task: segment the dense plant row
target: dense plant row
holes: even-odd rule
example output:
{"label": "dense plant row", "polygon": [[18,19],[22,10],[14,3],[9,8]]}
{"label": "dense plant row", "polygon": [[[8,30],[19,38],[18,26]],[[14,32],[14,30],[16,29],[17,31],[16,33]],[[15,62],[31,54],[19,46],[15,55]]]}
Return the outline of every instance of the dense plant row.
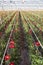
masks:
{"label": "dense plant row", "polygon": [[[40,52],[38,50],[36,50],[37,47],[34,46],[34,41],[33,41],[33,37],[31,36],[31,31],[27,32],[29,34],[27,35],[27,40],[29,40],[28,42],[30,44],[28,45],[30,47],[30,56],[32,61],[32,65],[36,64],[35,65],[43,65],[43,57],[41,57]],[[29,21],[27,20],[27,26],[26,26],[26,23],[25,24],[24,27],[28,27],[26,30],[29,29],[29,24],[28,25]],[[36,30],[36,28],[33,29],[35,31],[36,30],[36,32],[39,32]],[[26,18],[26,15],[24,16],[26,19],[28,19],[28,18]],[[30,36],[30,40],[29,40],[29,36]],[[25,21],[26,22],[26,20]],[[32,24],[31,25],[32,26]],[[22,15],[23,15],[23,14]],[[33,27],[32,27],[33,28]],[[34,29],[35,29],[35,30]]]}
{"label": "dense plant row", "polygon": [[[6,21],[4,19],[4,26],[2,23],[0,30],[1,33],[3,29],[2,37],[0,33],[0,63],[2,63],[2,58],[3,60],[3,65],[43,65],[43,58],[41,54],[38,49],[40,46],[40,44],[38,42],[34,41],[36,38],[34,40],[34,34],[32,38],[33,30],[35,33],[37,37],[38,35],[38,37],[42,44],[43,44],[42,35],[43,34],[41,34],[43,30],[42,29],[40,30],[38,32],[38,29],[41,29],[39,27],[42,26],[34,20],[36,20],[38,18],[34,15],[29,14],[31,13],[28,14],[24,12],[18,12],[15,14],[14,15],[14,11],[11,15],[11,17],[9,13],[7,20],[5,17]],[[38,24],[36,25],[35,27],[35,24],[32,23],[34,22]],[[5,53],[4,60],[3,58],[4,52]],[[6,48],[7,44],[8,44],[7,51]],[[5,23],[10,22],[8,25]],[[38,27],[37,25],[39,25],[41,26]],[[6,50],[6,54],[5,51],[5,49]],[[31,28],[32,26],[32,30]]]}
{"label": "dense plant row", "polygon": [[[1,33],[2,32],[2,35],[0,34],[0,50],[1,50],[0,53],[0,63],[3,56],[4,51],[8,40],[12,27],[12,26],[14,22],[15,16],[14,17],[10,23],[7,28],[6,28],[7,27],[3,27],[1,30],[2,30],[4,31],[1,31],[0,32]],[[7,29],[5,30],[2,29],[5,28]],[[3,24],[2,23],[2,25],[3,25]],[[7,26],[7,25],[6,24],[6,26]]]}

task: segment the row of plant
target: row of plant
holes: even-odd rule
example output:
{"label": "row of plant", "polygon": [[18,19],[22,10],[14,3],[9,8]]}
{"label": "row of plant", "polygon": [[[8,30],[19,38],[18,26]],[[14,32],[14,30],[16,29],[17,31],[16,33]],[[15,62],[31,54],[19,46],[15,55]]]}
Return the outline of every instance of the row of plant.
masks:
{"label": "row of plant", "polygon": [[[10,37],[10,42],[8,43],[10,43],[8,47],[7,54],[5,57],[3,65],[4,64],[7,65],[5,64],[10,65],[19,65],[20,60],[19,62],[20,58],[19,47],[18,42],[19,44],[19,33],[20,35],[19,30],[19,25],[17,20],[16,22],[16,20],[18,16],[16,14],[15,20],[14,27],[11,38]],[[7,57],[8,57],[8,58],[7,59]]]}
{"label": "row of plant", "polygon": [[43,33],[41,29],[39,31],[39,27],[36,26],[39,24],[34,25],[36,24],[33,24],[33,21],[32,23],[30,19],[26,17],[27,21],[30,22],[31,25],[37,36],[43,45]]}
{"label": "row of plant", "polygon": [[[13,17],[16,15],[14,13],[11,18],[9,18],[11,19],[7,21],[4,27],[2,27],[2,29],[0,31],[0,38],[6,37],[5,36],[8,28],[12,26],[13,21]],[[3,25],[3,24],[2,23],[2,25]]]}
{"label": "row of plant", "polygon": [[26,24],[26,20],[24,20],[24,26],[26,33],[26,37],[28,45],[30,49],[29,48],[30,52],[29,55],[30,53],[31,63],[32,61],[31,65],[43,65],[43,56],[42,58],[39,52],[34,45],[33,36],[32,38],[31,32],[29,28],[28,20]]}
{"label": "row of plant", "polygon": [[5,20],[8,16],[9,15],[13,12],[5,11],[0,11],[0,25],[4,22],[4,18]]}
{"label": "row of plant", "polygon": [[31,21],[35,24],[36,24],[37,27],[43,31],[43,22],[42,18],[40,18],[33,14],[29,13],[30,14],[27,13],[26,15],[30,21]]}
{"label": "row of plant", "polygon": [[4,21],[0,27],[0,30],[6,25],[10,22],[11,19],[14,15],[14,13],[12,13],[8,15],[4,20]]}
{"label": "row of plant", "polygon": [[0,54],[0,63],[3,56],[4,51],[6,46],[6,44],[8,40],[12,27],[15,21],[15,16],[17,15],[15,15],[12,20],[10,24],[9,24],[7,29],[5,30],[5,34],[4,38],[0,38],[0,44],[1,42],[0,47],[0,51],[1,49]]}

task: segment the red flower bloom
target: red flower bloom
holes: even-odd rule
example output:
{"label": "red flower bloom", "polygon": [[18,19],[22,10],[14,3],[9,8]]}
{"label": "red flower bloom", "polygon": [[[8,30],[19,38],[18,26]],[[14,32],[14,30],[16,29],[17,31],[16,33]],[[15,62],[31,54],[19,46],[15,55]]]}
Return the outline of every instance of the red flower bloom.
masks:
{"label": "red flower bloom", "polygon": [[15,65],[14,62],[12,62],[8,65]]}
{"label": "red flower bloom", "polygon": [[14,44],[14,43],[13,39],[11,42],[10,40],[10,44]]}
{"label": "red flower bloom", "polygon": [[9,47],[10,48],[15,48],[14,44],[10,44]]}
{"label": "red flower bloom", "polygon": [[4,58],[6,61],[10,59],[10,55],[6,55]]}
{"label": "red flower bloom", "polygon": [[40,43],[38,42],[36,42],[36,46],[40,46]]}

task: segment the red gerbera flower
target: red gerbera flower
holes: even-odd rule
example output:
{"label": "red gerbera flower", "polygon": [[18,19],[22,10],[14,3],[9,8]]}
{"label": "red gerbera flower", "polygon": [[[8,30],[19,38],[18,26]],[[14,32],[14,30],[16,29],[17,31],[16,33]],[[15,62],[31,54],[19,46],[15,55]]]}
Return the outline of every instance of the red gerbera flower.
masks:
{"label": "red gerbera flower", "polygon": [[40,43],[39,42],[35,42],[36,46],[40,46]]}
{"label": "red gerbera flower", "polygon": [[8,65],[15,65],[14,62],[12,62]]}
{"label": "red gerbera flower", "polygon": [[4,58],[6,61],[10,59],[10,55],[6,55]]}
{"label": "red gerbera flower", "polygon": [[10,44],[14,44],[14,43],[13,39],[11,42],[10,40]]}
{"label": "red gerbera flower", "polygon": [[9,47],[10,48],[15,48],[15,45],[14,44],[10,44]]}

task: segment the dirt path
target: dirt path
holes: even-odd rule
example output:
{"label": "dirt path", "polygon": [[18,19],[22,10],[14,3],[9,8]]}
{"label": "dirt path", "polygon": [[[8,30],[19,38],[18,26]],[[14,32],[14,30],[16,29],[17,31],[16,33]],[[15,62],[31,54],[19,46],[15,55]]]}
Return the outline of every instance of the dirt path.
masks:
{"label": "dirt path", "polygon": [[20,48],[20,52],[21,58],[20,65],[31,65],[30,56],[29,58],[28,51],[28,45],[27,47],[25,36],[23,27],[22,22],[21,15],[19,11],[19,19],[20,31],[20,36],[19,40]]}

